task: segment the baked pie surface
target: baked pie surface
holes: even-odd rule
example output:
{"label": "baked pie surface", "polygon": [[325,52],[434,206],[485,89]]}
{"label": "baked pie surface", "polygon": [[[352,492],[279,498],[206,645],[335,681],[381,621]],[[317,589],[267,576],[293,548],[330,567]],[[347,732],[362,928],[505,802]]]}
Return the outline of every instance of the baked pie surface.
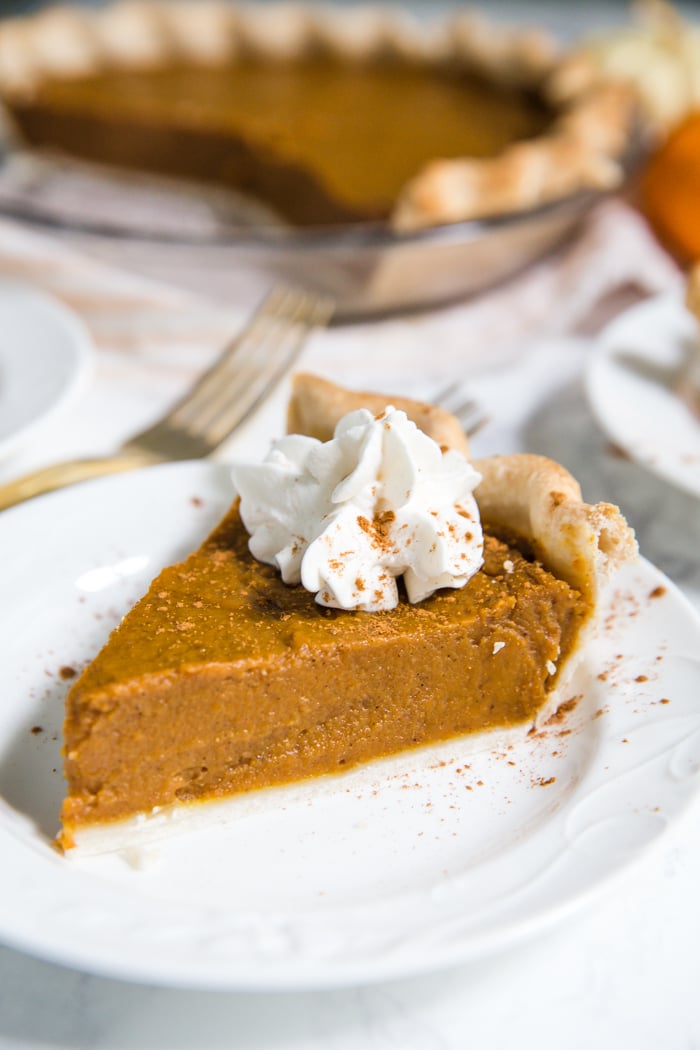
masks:
{"label": "baked pie surface", "polygon": [[0,95],[20,136],[32,145],[62,150],[90,160],[208,181],[254,195],[295,224],[387,221],[401,231],[532,207],[583,188],[608,188],[619,183],[629,115],[628,94],[618,86],[586,83],[585,90],[553,103],[548,86],[559,62],[553,46],[544,34],[491,27],[473,16],[461,15],[429,29],[383,8],[339,9],[298,5],[235,6],[193,1],[175,4],[114,4],[96,13],[63,8],[0,25]]}
{"label": "baked pie surface", "polygon": [[[231,798],[240,793],[340,771],[358,763],[461,734],[532,723],[546,707],[582,645],[593,618],[600,586],[615,567],[635,555],[633,534],[614,506],[582,504],[576,483],[561,467],[539,457],[507,456],[480,461],[483,480],[476,491],[486,534],[484,566],[461,590],[440,591],[416,606],[402,600],[394,610],[370,614],[321,608],[307,590],[283,584],[275,569],[256,561],[248,552],[248,538],[235,505],[204,545],[181,564],[164,569],[75,684],[67,697],[64,736],[68,793],[62,812],[62,847],[89,846],[95,831],[103,844],[123,843],[133,822],[157,809],[164,811]],[[290,415],[305,418],[307,432],[321,431],[367,398],[331,386],[314,376],[296,378]],[[331,393],[320,412],[312,408],[321,388]],[[425,427],[435,412],[417,405]]]}

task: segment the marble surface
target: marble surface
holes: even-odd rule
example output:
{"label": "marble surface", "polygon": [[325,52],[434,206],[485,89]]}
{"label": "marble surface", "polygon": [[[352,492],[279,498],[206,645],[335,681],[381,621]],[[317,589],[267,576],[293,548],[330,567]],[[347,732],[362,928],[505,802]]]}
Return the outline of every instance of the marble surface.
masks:
{"label": "marble surface", "polygon": [[547,1047],[587,1050],[591,1047],[695,1048],[700,1037],[698,1016],[697,887],[700,876],[700,838],[697,809],[677,825],[657,853],[605,898],[542,939],[492,959],[421,978],[341,991],[285,995],[185,992],[130,985],[70,972],[0,948],[0,1048],[49,1048],[132,1048],[140,1050],[377,1050],[462,1050],[466,1047],[510,1048],[515,1040],[524,1048]]}
{"label": "marble surface", "polygon": [[698,983],[696,886],[700,871],[696,813],[674,831],[658,854],[594,909],[533,944],[482,963],[408,981],[342,991],[288,995],[249,995],[171,991],[128,985],[68,972],[5,950],[0,951],[1,1047],[150,1048],[157,1050],[240,1047],[249,1050],[359,1050],[460,1050],[467,1046],[506,1048],[516,1039],[524,1047],[562,1047],[585,1050],[592,1046],[695,1047],[698,1039],[696,992]]}

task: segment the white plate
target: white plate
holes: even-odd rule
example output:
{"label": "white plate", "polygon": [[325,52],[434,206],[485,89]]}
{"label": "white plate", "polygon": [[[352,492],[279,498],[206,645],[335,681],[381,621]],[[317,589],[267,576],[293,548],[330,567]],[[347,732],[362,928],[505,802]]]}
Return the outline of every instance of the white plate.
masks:
{"label": "white plate", "polygon": [[[666,480],[692,494],[700,496],[700,423],[685,404],[664,383],[645,375],[644,363],[648,364],[651,376],[656,371],[673,370],[683,359],[689,345],[698,338],[697,323],[676,295],[662,295],[630,308],[621,315],[605,330],[591,359],[586,378],[589,401],[601,425],[611,439],[632,458]],[[629,367],[624,360],[627,354],[642,361],[642,368]]]}
{"label": "white plate", "polygon": [[69,860],[51,849],[63,787],[60,769],[60,729],[66,685],[59,668],[84,664],[162,564],[180,557],[203,537],[231,498],[227,471],[212,465],[186,463],[105,479],[23,505],[0,515],[0,548],[6,553],[0,600],[0,631],[4,641],[0,719],[0,939],[39,955],[93,972],[181,986],[283,988],[330,986],[403,975],[482,956],[541,928],[578,905],[644,853],[697,790],[700,761],[700,623],[689,605],[658,571],[643,562],[619,579],[600,637],[591,645],[572,692],[580,698],[572,714],[509,749],[493,744],[475,754],[468,740],[453,741],[436,751],[416,752],[287,794],[282,806],[254,813],[227,827],[168,840],[141,869],[118,855]]}
{"label": "white plate", "polygon": [[29,438],[78,392],[89,371],[91,356],[90,340],[81,322],[63,305],[19,283],[3,280],[0,284],[0,456],[4,457]]}

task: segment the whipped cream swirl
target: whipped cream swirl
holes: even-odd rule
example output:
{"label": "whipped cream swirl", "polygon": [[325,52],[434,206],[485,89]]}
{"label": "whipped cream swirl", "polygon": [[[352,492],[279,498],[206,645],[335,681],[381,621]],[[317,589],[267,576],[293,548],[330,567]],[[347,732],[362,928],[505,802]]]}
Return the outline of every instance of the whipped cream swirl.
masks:
{"label": "whipped cream swirl", "polygon": [[350,413],[339,421],[332,440],[325,442],[296,434],[276,440],[262,464],[234,466],[233,479],[239,494],[241,518],[250,535],[249,548],[255,559],[278,567],[285,582],[304,585],[322,606],[367,611],[391,610],[400,602],[396,578],[403,577],[409,602],[420,602],[441,587],[461,588],[482,565],[483,537],[473,491],[481,477],[458,451],[442,449],[408,419],[405,413],[390,406],[377,418],[365,408]]}

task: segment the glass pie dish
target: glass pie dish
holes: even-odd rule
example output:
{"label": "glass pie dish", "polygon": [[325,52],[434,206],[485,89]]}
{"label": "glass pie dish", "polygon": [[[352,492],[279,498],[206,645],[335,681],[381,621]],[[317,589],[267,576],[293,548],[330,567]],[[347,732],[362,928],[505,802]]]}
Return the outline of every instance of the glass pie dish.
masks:
{"label": "glass pie dish", "polygon": [[[428,21],[384,5],[282,4],[207,5],[190,2],[154,5],[108,3],[95,12],[71,4],[0,24],[0,105],[14,131],[0,157],[0,209],[52,229],[99,257],[219,299],[245,301],[274,282],[291,281],[332,297],[343,320],[422,308],[480,292],[521,269],[568,237],[598,198],[620,185],[636,106],[627,88],[587,70],[581,77],[549,33],[536,27],[498,25],[467,11]],[[283,225],[268,209],[241,197],[252,190],[298,226]]]}
{"label": "glass pie dish", "polygon": [[330,295],[337,305],[336,318],[345,321],[431,307],[477,294],[519,272],[570,237],[604,192],[587,189],[530,210],[400,234],[384,223],[296,229],[283,225],[259,205],[228,192],[160,177],[127,175],[86,163],[32,154],[6,145],[0,156],[0,212],[50,233],[98,259],[217,300],[246,307],[276,282],[292,283]]}

